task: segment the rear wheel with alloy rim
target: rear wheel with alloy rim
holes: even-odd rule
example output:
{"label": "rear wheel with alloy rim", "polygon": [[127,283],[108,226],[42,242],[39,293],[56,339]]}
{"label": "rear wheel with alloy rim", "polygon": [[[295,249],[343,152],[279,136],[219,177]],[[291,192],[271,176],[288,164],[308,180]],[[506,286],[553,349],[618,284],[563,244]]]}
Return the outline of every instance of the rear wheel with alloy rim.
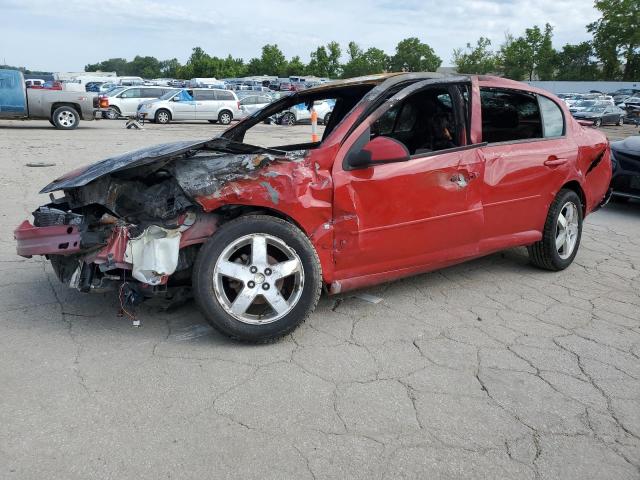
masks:
{"label": "rear wheel with alloy rim", "polygon": [[602,124],[602,120],[599,118],[595,120],[594,125],[596,127],[600,127]]}
{"label": "rear wheel with alloy rim", "polygon": [[248,215],[231,221],[223,225],[200,250],[193,273],[193,282],[195,298],[209,323],[224,334],[237,339],[256,342],[269,341],[287,334],[297,327],[314,309],[319,298],[322,282],[320,264],[315,250],[307,237],[295,226],[281,219],[263,215]]}
{"label": "rear wheel with alloy rim", "polygon": [[622,116],[621,115],[617,123],[617,126],[622,126],[624,123],[624,117]]}
{"label": "rear wheel with alloy rim", "polygon": [[582,204],[578,195],[573,190],[562,189],[555,198],[549,210],[545,224],[542,240],[528,247],[528,251],[531,262],[538,267],[555,271],[563,270],[572,263],[578,250],[581,237],[583,216],[582,211]]}
{"label": "rear wheel with alloy rim", "polygon": [[78,127],[79,121],[79,116],[77,112],[73,107],[63,106],[58,108],[53,112],[51,120],[56,128],[61,129],[74,129]]}
{"label": "rear wheel with alloy rim", "polygon": [[227,111],[222,111],[218,116],[218,122],[223,125],[229,125],[231,122],[233,117],[231,113]]}

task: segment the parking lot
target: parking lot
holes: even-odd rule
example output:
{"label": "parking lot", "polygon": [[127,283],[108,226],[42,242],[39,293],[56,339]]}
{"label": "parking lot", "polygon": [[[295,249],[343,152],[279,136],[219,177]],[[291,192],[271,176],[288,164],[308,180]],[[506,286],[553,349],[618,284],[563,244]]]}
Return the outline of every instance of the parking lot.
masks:
{"label": "parking lot", "polygon": [[[336,297],[323,296],[315,313],[292,335],[276,343],[259,346],[234,343],[212,331],[192,303],[167,312],[146,304],[136,311],[142,324],[138,329],[119,313],[115,294],[83,295],[60,284],[46,261],[16,257],[12,230],[45,200],[36,193],[53,178],[91,161],[156,143],[212,137],[224,128],[204,122],[145,126],[144,130],[124,130],[122,121],[83,122],[77,131],[56,131],[45,121],[0,121],[0,186],[3,196],[0,220],[0,478],[64,480],[97,478],[178,479],[403,479],[625,479],[640,478],[640,202],[613,203],[586,219],[580,250],[572,267],[555,274],[530,267],[524,249],[515,249],[435,272]],[[284,127],[265,125],[258,127],[264,135],[309,137],[309,126]],[[638,133],[635,126],[604,128],[612,140]]]}

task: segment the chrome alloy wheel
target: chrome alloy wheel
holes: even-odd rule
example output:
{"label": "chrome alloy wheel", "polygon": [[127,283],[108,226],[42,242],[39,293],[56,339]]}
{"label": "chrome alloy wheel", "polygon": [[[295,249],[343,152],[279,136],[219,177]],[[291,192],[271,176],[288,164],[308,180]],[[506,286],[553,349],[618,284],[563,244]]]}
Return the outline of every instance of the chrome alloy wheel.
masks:
{"label": "chrome alloy wheel", "polygon": [[304,283],[304,272],[302,262],[295,251],[279,238],[266,234],[256,233],[240,237],[224,249],[215,264],[213,275],[214,292],[219,303],[231,316],[243,323],[258,325],[274,322],[288,314],[298,302],[303,291]]}
{"label": "chrome alloy wheel", "polygon": [[68,110],[64,110],[58,114],[57,119],[59,124],[64,127],[67,128],[73,127],[76,123],[77,119],[75,114]]}
{"label": "chrome alloy wheel", "polygon": [[579,215],[576,205],[572,202],[566,202],[562,208],[557,220],[555,243],[558,254],[561,259],[565,260],[571,256],[575,248],[577,242],[579,230]]}
{"label": "chrome alloy wheel", "polygon": [[162,111],[157,114],[157,118],[158,122],[164,124],[169,122],[169,115],[167,112],[163,111]]}

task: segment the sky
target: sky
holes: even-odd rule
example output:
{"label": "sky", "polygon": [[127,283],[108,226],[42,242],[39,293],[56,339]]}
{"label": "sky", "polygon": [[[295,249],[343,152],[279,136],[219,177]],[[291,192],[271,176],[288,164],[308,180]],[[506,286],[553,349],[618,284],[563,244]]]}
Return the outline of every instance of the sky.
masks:
{"label": "sky", "polygon": [[550,23],[554,28],[554,45],[558,48],[567,43],[576,43],[591,38],[584,26],[599,17],[591,0],[263,0],[256,1],[138,0],[0,0],[2,31],[0,35],[0,63],[46,71],[82,71],[85,65],[114,57],[132,58],[137,54],[154,56],[161,60],[175,57],[184,64],[194,46],[201,46],[209,55],[225,56],[229,54],[246,60],[260,55],[261,45],[275,42],[289,58],[297,54],[306,62],[314,48],[333,40],[338,41],[345,51],[350,40],[365,48],[375,46],[392,55],[399,40],[414,36],[429,44],[443,60],[443,66],[452,65],[452,51],[485,35],[497,48],[508,32],[518,36],[529,26]]}

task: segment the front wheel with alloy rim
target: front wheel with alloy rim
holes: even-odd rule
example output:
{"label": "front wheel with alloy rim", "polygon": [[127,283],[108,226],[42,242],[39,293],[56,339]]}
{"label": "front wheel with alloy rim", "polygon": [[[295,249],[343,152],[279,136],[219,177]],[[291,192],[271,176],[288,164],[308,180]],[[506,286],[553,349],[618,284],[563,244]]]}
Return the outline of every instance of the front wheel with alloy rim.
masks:
{"label": "front wheel with alloy rim", "polygon": [[618,126],[622,126],[624,123],[624,117],[622,116],[621,115],[616,125]]}
{"label": "front wheel with alloy rim", "polygon": [[291,332],[314,310],[320,295],[322,284],[321,268],[315,249],[305,234],[292,224],[281,219],[264,215],[246,215],[223,224],[199,251],[193,273],[193,286],[195,299],[208,322],[221,333],[236,339],[253,342],[264,342],[276,339]]}
{"label": "front wheel with alloy rim", "polygon": [[169,123],[171,119],[171,115],[169,111],[167,110],[162,109],[157,111],[154,118],[155,118],[155,122],[161,124],[167,124]]}
{"label": "front wheel with alloy rim", "polygon": [[231,122],[233,117],[231,113],[227,111],[223,111],[219,113],[218,118],[218,122],[223,125],[229,125]]}
{"label": "front wheel with alloy rim", "polygon": [[63,106],[58,108],[54,111],[52,115],[51,120],[54,126],[59,129],[74,129],[78,127],[79,121],[79,116],[77,112],[73,107]]}
{"label": "front wheel with alloy rim", "polygon": [[600,127],[602,125],[602,121],[601,119],[597,119],[596,121],[595,119],[594,126],[596,127]]}
{"label": "front wheel with alloy rim", "polygon": [[562,188],[551,205],[546,220],[542,240],[528,247],[528,251],[531,263],[538,267],[554,271],[562,270],[568,267],[573,261],[577,253],[581,238],[583,216],[582,209],[582,203],[579,196],[572,190]]}

